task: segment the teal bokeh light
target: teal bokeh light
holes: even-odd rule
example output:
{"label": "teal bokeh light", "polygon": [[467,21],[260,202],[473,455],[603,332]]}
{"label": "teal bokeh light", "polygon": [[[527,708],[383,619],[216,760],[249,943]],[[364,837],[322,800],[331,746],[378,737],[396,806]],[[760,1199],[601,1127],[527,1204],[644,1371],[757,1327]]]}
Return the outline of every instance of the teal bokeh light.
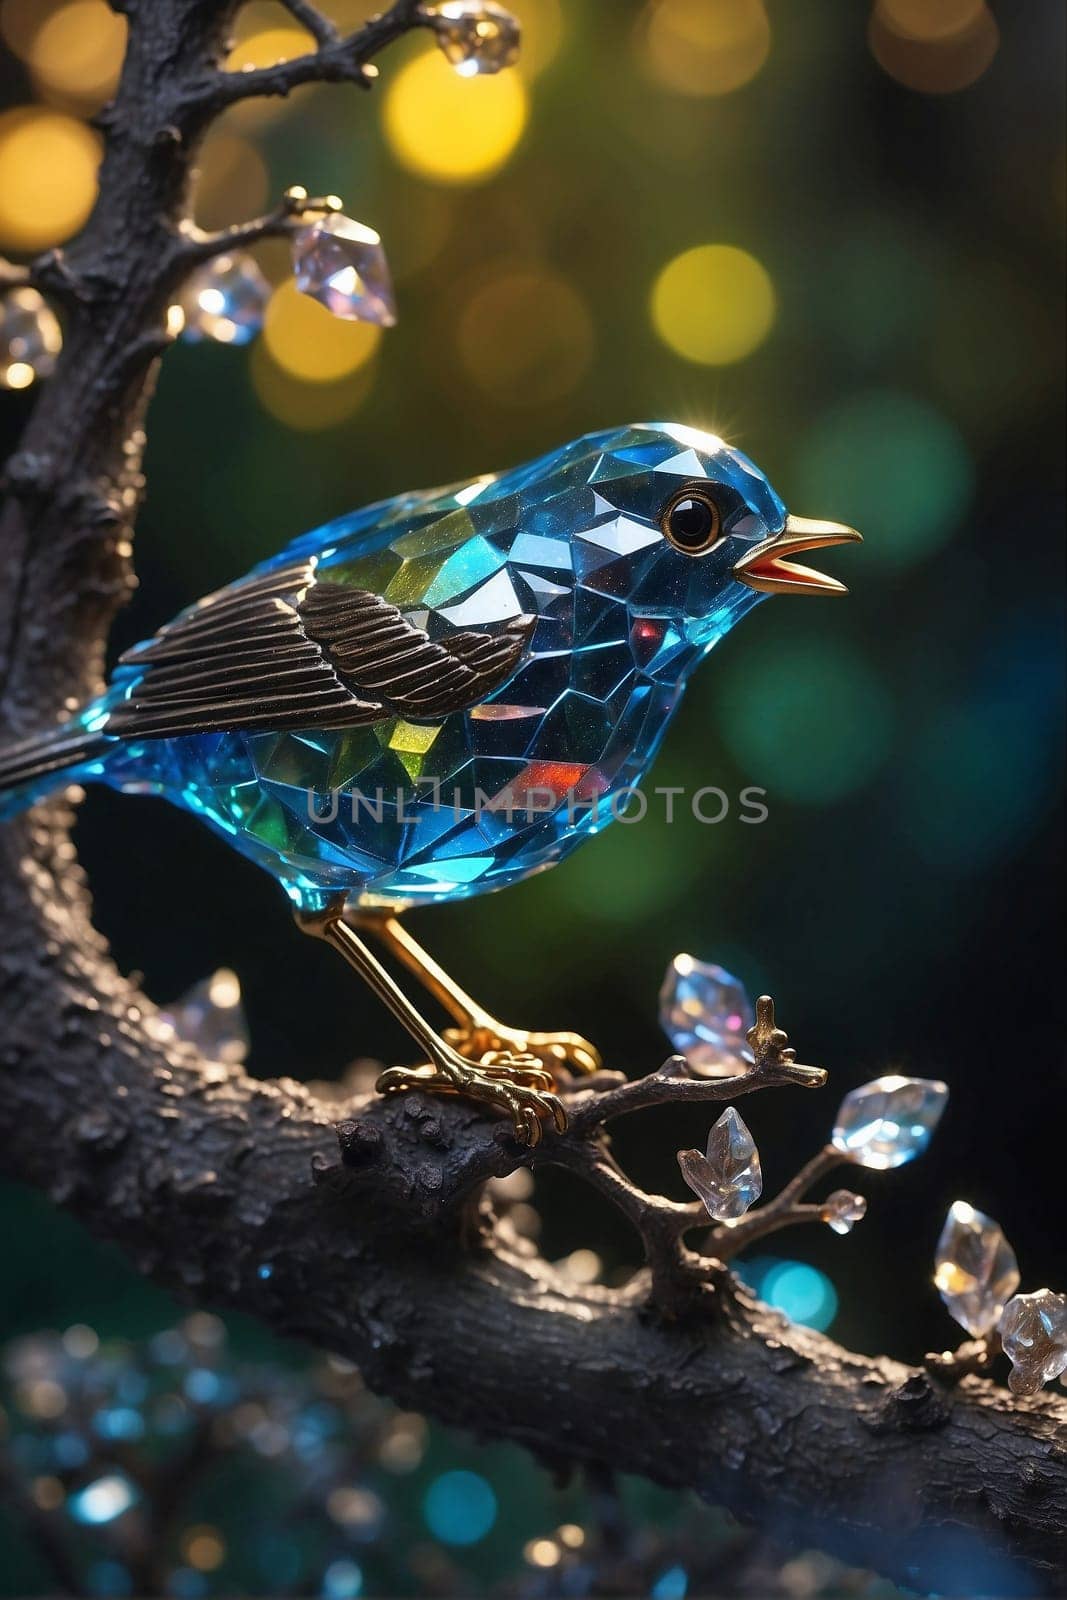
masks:
{"label": "teal bokeh light", "polygon": [[719,729],[745,773],[747,782],[766,788],[772,813],[776,797],[813,805],[832,802],[861,788],[889,757],[893,728],[893,702],[888,688],[860,652],[840,638],[820,635],[804,638],[768,635],[758,656],[739,654],[721,661],[715,686]]}
{"label": "teal bokeh light", "polygon": [[875,390],[856,395],[825,412],[803,436],[794,474],[796,508],[811,516],[827,515],[857,526],[866,538],[865,562],[896,569],[906,568],[942,547],[957,531],[971,501],[974,486],[972,459],[956,427],[928,402],[897,390]]}
{"label": "teal bokeh light", "polygon": [[469,1546],[477,1543],[487,1535],[493,1526],[497,1515],[497,1499],[489,1483],[478,1474],[463,1470],[445,1472],[432,1483],[425,1497],[423,1509],[426,1523],[432,1535],[443,1543],[455,1546]]}
{"label": "teal bokeh light", "polygon": [[805,1263],[786,1261],[773,1265],[763,1278],[759,1293],[765,1303],[782,1312],[790,1321],[822,1332],[832,1324],[838,1308],[837,1293],[828,1277],[817,1269]]}

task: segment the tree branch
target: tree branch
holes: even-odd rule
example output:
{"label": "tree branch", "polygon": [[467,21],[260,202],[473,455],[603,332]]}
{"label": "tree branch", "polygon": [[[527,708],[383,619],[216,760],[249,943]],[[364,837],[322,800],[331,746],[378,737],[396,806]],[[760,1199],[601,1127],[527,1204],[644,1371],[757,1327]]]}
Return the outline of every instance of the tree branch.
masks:
{"label": "tree branch", "polygon": [[[702,1082],[661,1071],[629,1085],[607,1075],[570,1091],[571,1131],[531,1152],[461,1099],[354,1099],[341,1106],[288,1079],[264,1084],[168,1039],[149,1001],[117,971],[98,932],[70,840],[73,794],[6,825],[0,834],[0,1150],[8,1174],[40,1187],[183,1297],[253,1311],[274,1327],[350,1356],[375,1388],[460,1426],[522,1442],[552,1462],[601,1463],[691,1488],[806,1544],[817,1542],[909,1582],[958,1591],[961,1549],[996,1556],[999,1592],[1034,1592],[1067,1560],[1067,1398],[1020,1399],[974,1375],[950,1389],[926,1372],[853,1355],[759,1307],[716,1261],[686,1251],[684,1232],[701,1224],[701,1208],[643,1194],[613,1162],[604,1123],[653,1104],[729,1099],[766,1085],[820,1081],[773,1043],[739,1079]],[[329,39],[304,0],[289,5],[320,45],[300,60],[236,76],[220,70],[238,0],[126,0],[130,42],[117,98],[100,120],[106,141],[97,205],[81,236],[33,267],[66,302],[65,348],[5,474],[6,500],[0,519],[0,687],[5,737],[46,724],[98,687],[108,623],[131,587],[130,542],[143,488],[144,419],[167,316],[195,249],[213,254],[221,237],[189,234],[188,184],[199,141],[212,117],[235,99],[341,77],[363,82],[371,55],[424,19],[404,0],[344,42]],[[486,1199],[487,1180],[542,1163],[567,1166],[614,1201],[639,1231],[651,1269],[624,1290],[576,1289],[537,1256],[520,1257]]]}

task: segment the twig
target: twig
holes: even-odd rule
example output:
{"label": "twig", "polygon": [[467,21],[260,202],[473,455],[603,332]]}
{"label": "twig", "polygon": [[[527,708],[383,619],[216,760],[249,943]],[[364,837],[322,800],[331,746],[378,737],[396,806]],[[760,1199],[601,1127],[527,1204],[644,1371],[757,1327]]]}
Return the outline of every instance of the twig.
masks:
{"label": "twig", "polygon": [[305,28],[313,36],[320,47],[336,43],[341,36],[335,24],[309,0],[280,0],[285,8],[295,20]]}
{"label": "twig", "polygon": [[572,1128],[580,1133],[632,1112],[666,1104],[730,1101],[762,1089],[790,1084],[810,1088],[823,1087],[828,1076],[823,1069],[784,1063],[767,1062],[730,1078],[703,1079],[682,1078],[666,1074],[661,1070],[596,1096],[575,1095],[568,1103]]}
{"label": "twig", "polygon": [[269,66],[233,72],[215,71],[188,89],[193,103],[213,114],[229,105],[255,97],[285,97],[296,88],[312,82],[350,82],[364,88],[371,87],[378,73],[371,60],[390,42],[414,28],[431,25],[417,0],[397,0],[386,12],[371,19],[345,38],[319,38],[317,50]]}
{"label": "twig", "polygon": [[727,1261],[756,1240],[770,1233],[791,1225],[820,1220],[821,1206],[800,1204],[802,1197],[813,1184],[845,1160],[831,1144],[819,1151],[773,1199],[736,1222],[723,1224],[713,1230],[708,1239],[708,1246],[720,1260]]}
{"label": "twig", "polygon": [[335,213],[341,211],[342,203],[336,195],[312,197],[300,186],[293,186],[286,190],[280,202],[270,211],[257,218],[220,230],[209,232],[201,231],[191,224],[184,227],[176,253],[186,271],[229,251],[246,248],[264,239],[290,236],[309,216]]}

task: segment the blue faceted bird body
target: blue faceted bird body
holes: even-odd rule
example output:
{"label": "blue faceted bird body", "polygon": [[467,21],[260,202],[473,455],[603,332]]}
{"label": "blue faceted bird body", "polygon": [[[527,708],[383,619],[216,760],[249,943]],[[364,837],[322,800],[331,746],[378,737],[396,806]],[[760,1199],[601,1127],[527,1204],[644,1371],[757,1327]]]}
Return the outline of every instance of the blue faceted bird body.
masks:
{"label": "blue faceted bird body", "polygon": [[[71,773],[128,791],[156,793],[196,814],[276,877],[298,907],[314,909],[339,893],[368,906],[450,901],[507,885],[554,864],[605,823],[651,763],[695,665],[770,588],[841,587],[780,561],[776,545],[787,529],[786,509],[756,466],[716,437],[679,425],[639,425],[586,436],[521,468],[438,491],[400,495],[306,534],[234,584],[183,612],[154,638],[126,653],[105,694],[44,747],[38,790]],[[664,509],[707,494],[715,516],[703,549],[672,542]],[[798,549],[834,542],[850,532],[821,524],[821,536],[792,536]],[[763,568],[743,564],[763,550]]]}
{"label": "blue faceted bird body", "polygon": [[[579,1035],[506,1028],[474,1001],[416,943],[394,914],[406,905],[457,900],[511,884],[556,863],[608,821],[651,764],[694,667],[766,593],[843,592],[843,586],[785,558],[859,537],[849,528],[791,517],[758,468],[714,435],[661,423],[591,434],[514,471],[381,502],[307,534],[233,584],[199,602],[123,656],[105,693],[63,727],[0,753],[0,815],[10,814],[71,777],[164,797],[200,817],[275,877],[290,896],[301,928],[326,940],[359,972],[419,1043],[423,1064],[384,1072],[379,1088],[463,1094],[507,1112],[517,1138],[536,1144],[547,1119],[562,1131],[567,1113],[553,1091],[559,1071],[593,1072],[600,1057]],[[368,946],[364,934],[379,938],[450,1013],[456,1026],[443,1035],[414,1006]]]}

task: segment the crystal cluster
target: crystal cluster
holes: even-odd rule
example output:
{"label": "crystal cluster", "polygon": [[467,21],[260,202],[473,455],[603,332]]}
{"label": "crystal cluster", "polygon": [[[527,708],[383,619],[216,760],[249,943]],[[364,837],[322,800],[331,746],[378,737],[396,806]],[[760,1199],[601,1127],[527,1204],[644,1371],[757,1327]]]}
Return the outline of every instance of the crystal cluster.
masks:
{"label": "crystal cluster", "polygon": [[889,1075],[872,1081],[849,1093],[840,1106],[831,1141],[834,1148],[849,1161],[868,1168],[882,1170],[897,1168],[924,1152],[945,1108],[949,1087],[942,1081]]}
{"label": "crystal cluster", "polygon": [[695,1076],[710,1077],[733,1076],[753,1065],[753,1055],[746,1042],[746,1032],[754,1023],[753,1007],[741,983],[722,967],[699,961],[687,954],[678,954],[668,968],[659,995],[660,1024],[677,1052],[684,1056]]}
{"label": "crystal cluster", "polygon": [[520,27],[514,16],[492,0],[442,0],[437,4],[425,8],[425,14],[431,19],[438,45],[459,75],[466,77],[494,74],[511,65],[518,59],[520,43]]}
{"label": "crystal cluster", "polygon": [[271,292],[270,284],[253,258],[241,251],[215,257],[192,275],[182,295],[175,324],[182,323],[181,336],[190,343],[208,340],[231,345],[243,345],[251,341],[261,328]]}
{"label": "crystal cluster", "polygon": [[840,1189],[831,1193],[821,1205],[820,1218],[836,1233],[843,1236],[849,1234],[856,1223],[866,1215],[867,1202],[864,1197],[845,1189]]}
{"label": "crystal cluster", "polygon": [[0,389],[25,390],[38,379],[51,375],[62,344],[60,326],[53,312],[38,292],[31,287],[18,287],[7,292],[0,299]]}
{"label": "crystal cluster", "polygon": [[160,1013],[161,1020],[172,1028],[175,1035],[195,1047],[207,1060],[237,1064],[243,1063],[248,1054],[249,1038],[237,975],[228,969],[220,968],[215,973],[195,985],[168,1008]]}
{"label": "crystal cluster", "polygon": [[951,1316],[976,1339],[988,1334],[996,1325],[1006,1304],[1018,1286],[1020,1279],[1016,1256],[998,1224],[991,1218],[964,1202],[956,1201],[950,1208],[937,1246],[934,1281]]}
{"label": "crystal cluster", "polygon": [[391,328],[397,321],[391,277],[379,234],[375,230],[335,211],[319,217],[294,233],[292,245],[292,258],[297,288],[326,307],[334,315],[345,320],[360,320]]}
{"label": "crystal cluster", "polygon": [[759,1155],[750,1131],[738,1112],[731,1105],[721,1116],[710,1131],[704,1156],[697,1149],[678,1152],[678,1162],[685,1182],[702,1201],[711,1217],[717,1220],[732,1220],[740,1218],[762,1194],[762,1177]]}
{"label": "crystal cluster", "polygon": [[1067,1296],[1043,1288],[1033,1293],[1017,1295],[1009,1301],[1000,1320],[999,1330],[1003,1349],[1014,1365],[1008,1383],[1014,1394],[1033,1395],[1044,1385],[1067,1371]]}

